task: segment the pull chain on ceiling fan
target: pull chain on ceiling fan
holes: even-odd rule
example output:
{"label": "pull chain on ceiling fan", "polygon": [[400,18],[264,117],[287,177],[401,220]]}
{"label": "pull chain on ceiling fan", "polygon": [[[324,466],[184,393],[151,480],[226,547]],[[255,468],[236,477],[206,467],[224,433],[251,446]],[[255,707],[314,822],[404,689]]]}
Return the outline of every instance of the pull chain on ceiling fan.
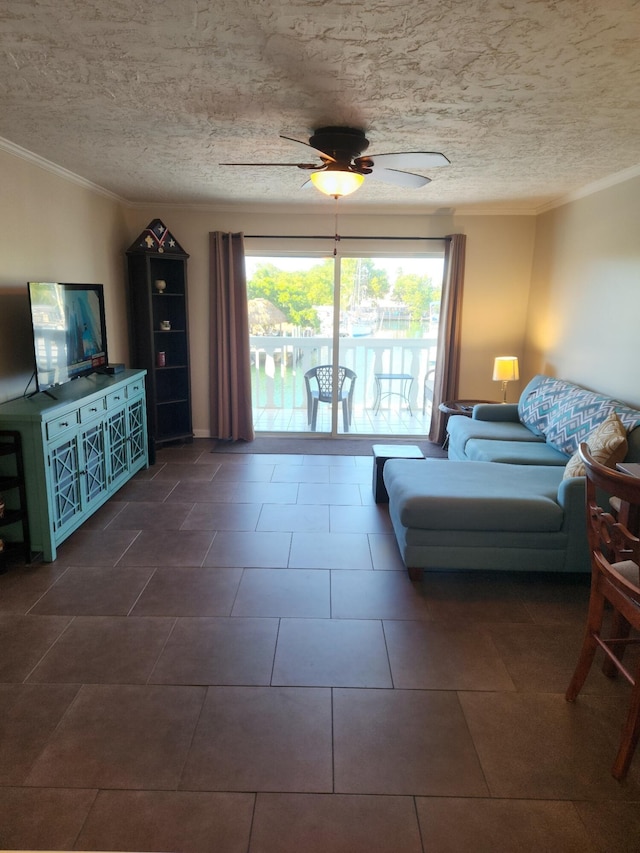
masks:
{"label": "pull chain on ceiling fan", "polygon": [[280,135],[284,139],[311,148],[319,157],[321,163],[220,163],[226,166],[258,167],[271,166],[292,166],[313,172],[304,186],[311,184],[325,194],[337,198],[352,193],[360,187],[367,176],[384,183],[407,188],[418,188],[430,183],[430,178],[403,170],[407,168],[427,169],[449,164],[448,157],[438,152],[401,152],[373,155],[363,155],[370,144],[362,130],[344,127],[326,127],[316,130],[307,143],[291,137]]}

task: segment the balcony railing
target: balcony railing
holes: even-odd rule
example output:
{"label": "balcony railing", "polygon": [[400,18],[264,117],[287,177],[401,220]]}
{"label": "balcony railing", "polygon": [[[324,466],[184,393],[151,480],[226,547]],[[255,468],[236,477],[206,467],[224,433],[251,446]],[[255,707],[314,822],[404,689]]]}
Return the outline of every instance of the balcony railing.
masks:
{"label": "balcony railing", "polygon": [[[371,337],[340,337],[339,342],[339,363],[352,369],[357,375],[354,390],[352,432],[388,435],[398,430],[417,435],[428,432],[431,411],[430,384],[436,359],[437,337],[433,334],[422,338]],[[306,391],[304,373],[313,366],[332,363],[333,343],[331,337],[279,336],[262,336],[252,335],[250,339],[252,359],[252,383],[254,422],[259,431],[308,431]],[[412,381],[381,384],[382,400],[378,402],[375,374],[408,374]],[[331,431],[329,406],[321,406],[323,417],[318,422],[318,431]],[[338,429],[342,432],[342,421],[338,420]]]}

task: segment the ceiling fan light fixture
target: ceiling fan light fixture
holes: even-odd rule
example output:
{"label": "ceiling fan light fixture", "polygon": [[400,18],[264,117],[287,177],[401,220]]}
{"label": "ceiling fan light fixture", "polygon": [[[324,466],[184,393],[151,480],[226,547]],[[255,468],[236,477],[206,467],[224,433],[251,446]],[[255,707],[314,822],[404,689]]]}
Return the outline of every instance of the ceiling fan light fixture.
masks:
{"label": "ceiling fan light fixture", "polygon": [[364,180],[364,175],[350,171],[338,169],[331,169],[330,167],[322,171],[314,172],[309,177],[316,188],[325,195],[337,198],[353,193],[361,186]]}

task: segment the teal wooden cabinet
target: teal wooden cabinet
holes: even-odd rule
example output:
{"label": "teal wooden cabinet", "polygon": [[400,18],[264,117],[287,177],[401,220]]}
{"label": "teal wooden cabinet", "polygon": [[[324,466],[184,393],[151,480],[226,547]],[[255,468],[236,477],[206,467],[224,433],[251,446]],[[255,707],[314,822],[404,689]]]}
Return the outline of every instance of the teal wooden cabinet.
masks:
{"label": "teal wooden cabinet", "polygon": [[145,371],[128,370],[114,376],[94,374],[51,389],[54,399],[44,393],[11,401],[0,405],[0,428],[18,430],[22,442],[28,518],[32,552],[41,552],[45,561],[55,561],[57,547],[134,474],[148,465],[145,381]]}

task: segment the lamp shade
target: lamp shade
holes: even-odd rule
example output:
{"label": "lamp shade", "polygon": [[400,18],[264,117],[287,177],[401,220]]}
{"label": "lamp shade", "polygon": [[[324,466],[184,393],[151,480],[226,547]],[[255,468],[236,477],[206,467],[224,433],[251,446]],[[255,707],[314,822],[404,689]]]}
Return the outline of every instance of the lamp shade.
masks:
{"label": "lamp shade", "polygon": [[517,381],[519,378],[518,357],[506,356],[504,357],[496,357],[494,361],[493,380],[506,382],[511,381]]}
{"label": "lamp shade", "polygon": [[321,172],[313,172],[310,177],[312,182],[316,188],[326,195],[336,197],[344,196],[352,193],[360,187],[364,180],[364,175],[349,171],[329,167]]}

